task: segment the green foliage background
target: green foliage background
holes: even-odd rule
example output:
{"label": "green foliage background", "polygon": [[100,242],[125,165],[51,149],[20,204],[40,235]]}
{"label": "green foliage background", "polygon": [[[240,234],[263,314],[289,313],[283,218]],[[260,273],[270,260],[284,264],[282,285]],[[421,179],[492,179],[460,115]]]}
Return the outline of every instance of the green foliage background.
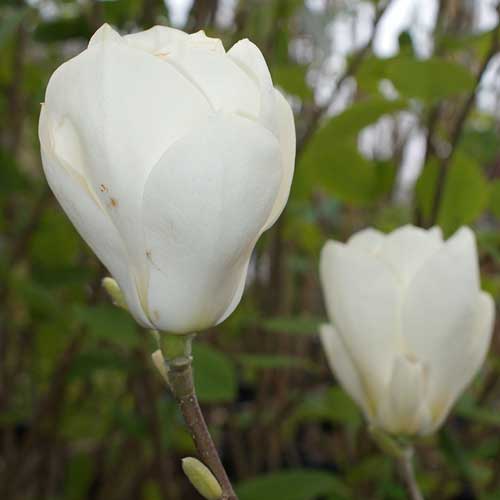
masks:
{"label": "green foliage background", "polygon": [[[434,57],[418,59],[406,34],[401,37],[399,54],[386,60],[374,56],[370,43],[349,55],[338,86],[354,88],[349,106],[332,116],[314,102],[314,74],[327,55],[328,24],[338,16],[353,15],[355,2],[327,2],[327,11],[317,14],[299,0],[253,0],[237,2],[235,22],[223,28],[216,23],[217,0],[198,0],[190,11],[186,30],[202,29],[223,39],[226,47],[246,36],[262,48],[275,81],[293,101],[299,141],[296,173],[289,205],[277,225],[260,240],[255,257],[256,273],[236,313],[215,331],[200,334],[195,347],[196,382],[203,408],[241,500],[290,500],[405,499],[394,465],[372,444],[358,409],[334,382],[317,339],[317,325],[325,319],[317,275],[318,252],[327,238],[343,239],[369,224],[387,231],[407,222],[427,227],[438,222],[448,236],[462,224],[472,224],[478,236],[483,286],[500,299],[500,153],[498,110],[479,111],[474,102],[480,76],[499,50],[497,29],[477,34],[470,28],[475,2],[442,0],[434,40]],[[105,21],[125,32],[170,22],[168,9],[158,0],[64,1],[0,0],[0,499],[188,500],[198,498],[182,474],[179,459],[195,452],[174,403],[151,364],[152,339],[122,311],[113,307],[99,285],[106,272],[72,227],[50,193],[41,172],[37,134],[38,115],[48,78],[60,63],[83,49],[91,33]],[[500,345],[496,334],[486,366],[438,435],[418,442],[418,478],[428,499],[500,499]],[[402,200],[397,183],[407,135],[397,125],[402,112],[411,113],[427,136],[426,162],[414,189]],[[359,132],[383,119],[393,124],[388,153],[361,154],[359,147]],[[308,44],[311,56],[301,61],[292,49],[296,43]],[[389,99],[380,82],[390,82],[397,94]],[[305,22],[314,23],[314,35],[304,33]]]}

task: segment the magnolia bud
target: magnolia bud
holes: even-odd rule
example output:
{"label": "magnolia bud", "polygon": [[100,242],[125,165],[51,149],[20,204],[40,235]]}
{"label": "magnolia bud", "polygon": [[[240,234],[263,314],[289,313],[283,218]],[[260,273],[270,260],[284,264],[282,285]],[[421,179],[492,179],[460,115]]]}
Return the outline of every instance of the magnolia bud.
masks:
{"label": "magnolia bud", "polygon": [[321,253],[320,273],[327,311],[331,323],[321,326],[321,338],[330,364],[340,383],[362,408],[371,426],[394,435],[424,435],[435,431],[447,416],[453,404],[479,370],[485,358],[492,334],[494,317],[494,303],[490,295],[480,290],[478,259],[474,235],[470,229],[463,228],[445,242],[438,227],[428,231],[410,226],[405,226],[387,235],[371,229],[358,232],[345,244],[331,241],[326,244]]}
{"label": "magnolia bud", "polygon": [[105,289],[111,298],[114,304],[115,305],[124,309],[127,310],[127,306],[122,292],[117,282],[113,278],[109,277],[105,277],[102,281],[102,285]]}
{"label": "magnolia bud", "polygon": [[157,369],[161,376],[167,384],[168,385],[169,383],[168,374],[164,358],[161,350],[159,349],[158,349],[151,355],[153,363]]}
{"label": "magnolia bud", "polygon": [[181,334],[199,331],[218,324],[231,314],[241,300],[251,253],[260,235],[274,223],[282,211],[288,198],[293,174],[295,154],[295,131],[292,111],[284,97],[274,87],[268,67],[260,50],[248,40],[241,40],[226,52],[220,40],[208,37],[202,32],[189,34],[162,25],[123,37],[105,24],[92,36],[87,49],[58,68],[50,78],[40,116],[39,133],[44,172],[54,194],[79,232],[119,284],[130,313],[143,327]]}
{"label": "magnolia bud", "polygon": [[191,483],[200,494],[207,500],[219,500],[222,495],[222,490],[220,485],[215,477],[209,469],[204,464],[194,457],[187,457],[182,460],[182,468]]}

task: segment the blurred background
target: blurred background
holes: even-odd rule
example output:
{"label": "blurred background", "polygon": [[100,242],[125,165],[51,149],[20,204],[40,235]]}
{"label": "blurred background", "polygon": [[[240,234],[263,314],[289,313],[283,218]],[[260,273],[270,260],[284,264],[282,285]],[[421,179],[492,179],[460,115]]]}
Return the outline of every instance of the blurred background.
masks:
{"label": "blurred background", "polygon": [[[195,452],[175,404],[149,360],[154,345],[148,332],[140,331],[126,313],[113,307],[99,285],[106,272],[72,227],[51,194],[42,175],[37,134],[38,115],[48,78],[58,65],[84,49],[90,36],[105,21],[125,33],[163,24],[222,38],[227,50],[238,39],[248,37],[262,49],[276,85],[284,91],[295,112],[298,140],[296,173],[289,204],[277,224],[261,238],[253,259],[246,292],[235,314],[215,330],[200,334],[195,346],[195,370],[200,399],[227,469],[242,500],[405,499],[394,465],[372,443],[357,408],[333,380],[317,337],[317,324],[325,320],[317,273],[319,250],[327,238],[344,240],[353,232],[369,225],[388,231],[408,222],[427,227],[438,223],[449,236],[462,224],[472,224],[478,236],[483,287],[500,299],[500,38],[496,0],[396,0],[380,2],[364,0],[106,0],[0,0],[0,499],[189,500],[199,498],[181,472],[180,459]],[[486,365],[438,435],[418,442],[418,477],[427,498],[500,500],[500,339],[496,334]]]}

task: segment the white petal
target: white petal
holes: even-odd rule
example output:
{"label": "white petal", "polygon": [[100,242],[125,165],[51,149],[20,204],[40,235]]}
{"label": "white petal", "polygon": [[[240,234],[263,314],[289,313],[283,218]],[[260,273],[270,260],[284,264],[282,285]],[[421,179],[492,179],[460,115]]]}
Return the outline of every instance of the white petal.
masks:
{"label": "white petal", "polygon": [[384,233],[381,232],[372,228],[368,228],[358,232],[351,236],[347,242],[347,245],[352,248],[357,250],[375,254],[378,250],[382,244],[385,237]]}
{"label": "white petal", "polygon": [[260,108],[260,93],[257,84],[227,55],[216,50],[207,50],[204,46],[198,47],[191,45],[170,53],[163,61],[176,68],[199,89],[203,92],[214,110],[230,113],[237,113],[258,120]]}
{"label": "white petal", "polygon": [[434,226],[428,230],[428,232],[440,241],[443,242],[444,240],[442,231],[440,227],[438,226]]}
{"label": "white petal", "polygon": [[102,43],[111,41],[117,43],[123,43],[123,40],[119,33],[112,28],[109,24],[105,23],[97,30],[91,38],[88,45],[89,47],[95,45]]}
{"label": "white petal", "polygon": [[468,346],[475,322],[477,298],[479,290],[477,257],[473,233],[467,229],[462,229],[446,242],[443,248],[430,258],[419,271],[407,291],[402,310],[402,328],[407,350],[428,366],[431,379],[429,396],[433,401],[443,389],[449,390],[450,381],[450,373],[456,373],[456,368],[460,369],[463,362],[463,350]]}
{"label": "white petal", "polygon": [[331,241],[323,247],[320,262],[320,276],[329,318],[343,339],[346,347],[359,371],[372,403],[379,400],[389,379],[396,350],[399,346],[398,327],[398,309],[400,300],[394,276],[386,264],[370,254],[362,253],[347,246]]}
{"label": "white petal", "polygon": [[254,244],[269,214],[278,191],[281,174],[279,143],[271,133],[251,120],[232,115],[218,115],[205,122],[171,147],[154,168],[145,188],[143,213],[146,232],[148,255],[152,263],[149,296],[150,315],[159,329],[180,333],[199,330],[214,325],[225,313],[238,292]]}
{"label": "white petal", "polygon": [[294,172],[296,147],[295,127],[293,113],[286,99],[276,89],[276,106],[279,131],[278,135],[281,149],[282,163],[282,177],[279,192],[269,218],[264,228],[267,229],[273,225],[282,212],[287,202],[290,192],[292,180]]}
{"label": "white petal", "polygon": [[[267,128],[274,133],[277,137],[281,136],[284,130],[293,137],[294,148],[293,153],[295,157],[295,132],[293,120],[293,114],[288,104],[279,91],[275,90],[269,70],[263,55],[257,46],[247,39],[244,39],[237,42],[228,52],[228,56],[248,75],[251,80],[255,82],[260,94],[260,102],[258,114],[258,121]],[[293,129],[294,130],[290,130],[290,122]]]}
{"label": "white petal", "polygon": [[217,52],[221,54],[225,54],[225,50],[221,40],[217,38],[208,37],[202,29],[197,32],[189,35],[188,43],[191,47],[196,48],[201,48],[208,51]]}
{"label": "white petal", "polygon": [[394,270],[398,275],[402,283],[406,285],[412,280],[415,274],[428,258],[438,251],[442,246],[442,241],[439,236],[435,231],[429,232],[423,229],[408,225],[399,228],[386,236],[378,252],[381,258],[385,260]]}
{"label": "white petal", "polygon": [[[433,398],[431,402],[432,413],[434,418],[434,429],[438,428],[446,417],[455,401],[470,383],[484,362],[491,342],[495,316],[495,304],[491,296],[485,292],[481,292],[478,299],[475,317],[474,326],[469,332],[466,345],[452,341],[448,348],[447,353],[443,353],[444,361],[443,373],[439,378],[439,385],[433,393]],[[431,384],[435,383],[433,377]]]}
{"label": "white petal", "polygon": [[123,36],[124,41],[131,46],[155,55],[161,55],[161,51],[169,47],[173,50],[181,46],[187,42],[189,38],[188,34],[180,30],[165,26],[161,26],[157,25],[147,30]]}
{"label": "white petal", "polygon": [[52,132],[54,127],[46,104],[41,110],[39,130],[44,171],[51,189],[76,229],[101,261],[111,273],[119,284],[131,312],[139,323],[146,327],[152,326],[146,316],[140,303],[135,284],[135,279],[130,268],[126,249],[120,236],[108,215],[100,206],[98,201],[89,190],[86,181],[77,170],[70,168],[65,161],[58,157],[53,148],[55,141]]}
{"label": "white petal", "polygon": [[247,263],[242,267],[241,272],[239,283],[236,289],[229,305],[219,319],[217,320],[216,325],[220,324],[228,318],[234,311],[239,304],[241,300],[245,287],[247,279],[248,269],[250,263],[251,257],[255,243],[249,246],[249,251],[246,257],[243,258],[243,261]]}
{"label": "white petal", "polygon": [[211,112],[208,103],[201,93],[175,69],[149,54],[129,47],[124,43],[117,43],[105,39],[61,66],[51,77],[47,90],[46,103],[60,120],[66,120],[74,126],[73,135],[80,141],[83,158],[78,159],[86,173],[86,177],[124,239],[139,281],[140,293],[144,297],[147,283],[147,263],[144,257],[144,241],[140,211],[144,183],[151,169],[171,143],[183,135]]}
{"label": "white petal", "polygon": [[341,337],[332,325],[323,323],[320,327],[320,337],[329,365],[343,388],[363,410],[368,419],[373,413],[366,398],[359,374],[347,350]]}
{"label": "white petal", "polygon": [[[406,356],[397,356],[394,362],[390,382],[379,408],[379,417],[382,427],[391,433],[413,435],[428,425],[428,412],[425,397],[425,386],[426,380],[422,364]],[[427,419],[423,420],[424,415]]]}

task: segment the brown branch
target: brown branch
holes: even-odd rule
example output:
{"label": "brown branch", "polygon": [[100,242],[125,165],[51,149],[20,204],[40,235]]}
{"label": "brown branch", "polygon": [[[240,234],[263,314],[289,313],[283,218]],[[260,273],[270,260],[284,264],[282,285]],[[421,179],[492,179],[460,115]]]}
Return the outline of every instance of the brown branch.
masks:
{"label": "brown branch", "polygon": [[411,500],[425,500],[420,490],[415,476],[413,462],[413,453],[412,449],[407,449],[397,461],[398,468],[401,476],[404,482],[408,495]]}
{"label": "brown branch", "polygon": [[[450,135],[450,148],[448,154],[442,159],[439,170],[437,184],[431,212],[430,225],[434,224],[437,220],[441,199],[443,194],[449,167],[461,138],[465,123],[474,105],[479,89],[480,83],[492,58],[499,52],[500,38],[500,21],[493,32],[490,48],[484,59],[476,76],[474,87],[465,100],[456,120]],[[497,9],[500,15],[500,4]]]}
{"label": "brown branch", "polygon": [[372,30],[372,34],[369,41],[352,56],[345,71],[340,77],[325,104],[321,106],[315,106],[310,116],[304,132],[299,139],[297,143],[297,157],[301,154],[319,126],[321,120],[327,112],[337,93],[347,79],[355,75],[359,69],[362,63],[372,48],[377,29],[380,21],[390,4],[392,0],[380,2],[376,12]]}
{"label": "brown branch", "polygon": [[170,385],[179,405],[185,421],[190,431],[196,447],[202,461],[214,474],[222,489],[222,495],[221,500],[238,500],[233,488],[220,459],[216,448],[208,429],[197,399],[194,386],[192,366],[190,357],[182,356],[171,360],[168,364],[169,371],[168,374]]}
{"label": "brown branch", "polygon": [[[438,102],[430,111],[427,119],[426,130],[426,135],[425,154],[423,164],[423,168],[425,169],[430,157],[435,154],[434,140],[434,136],[439,120],[441,112],[441,106]],[[424,227],[425,223],[424,219],[424,215],[418,203],[415,203],[414,212],[414,221],[417,226]]]}

